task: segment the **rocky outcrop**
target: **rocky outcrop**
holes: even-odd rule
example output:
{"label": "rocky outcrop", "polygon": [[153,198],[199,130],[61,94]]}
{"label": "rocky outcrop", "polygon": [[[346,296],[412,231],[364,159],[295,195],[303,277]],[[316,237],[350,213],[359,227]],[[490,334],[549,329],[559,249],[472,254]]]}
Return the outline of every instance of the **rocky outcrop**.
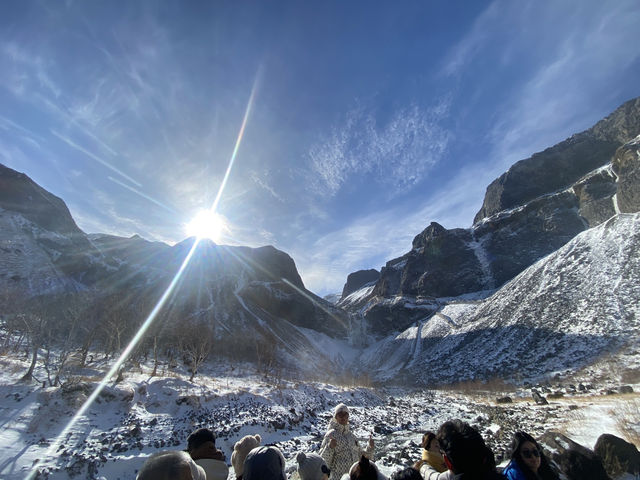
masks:
{"label": "rocky outcrop", "polygon": [[605,469],[612,478],[616,478],[626,473],[637,475],[640,471],[640,453],[636,446],[614,435],[608,434],[603,434],[598,438],[593,451],[601,458]]}
{"label": "rocky outcrop", "polygon": [[20,214],[44,230],[58,233],[70,237],[76,236],[85,237],[84,233],[77,226],[63,200],[45,190],[34,182],[26,175],[0,164],[0,208]]}
{"label": "rocky outcrop", "polygon": [[613,170],[618,177],[618,186],[616,196],[616,202],[619,211],[627,213],[640,211],[640,135],[632,141],[617,150],[612,163]]}
{"label": "rocky outcrop", "polygon": [[342,298],[346,298],[348,295],[364,286],[369,283],[374,282],[378,280],[380,276],[380,272],[374,269],[370,269],[368,270],[360,270],[352,273],[348,275],[347,280],[343,288],[342,294]]}
{"label": "rocky outcrop", "polygon": [[[486,256],[493,281],[496,288],[514,277],[536,261],[561,247],[579,233],[587,229],[588,225],[579,214],[579,202],[575,195],[570,192],[562,192],[554,195],[545,196],[530,202],[521,208],[494,216],[476,225],[473,230],[476,237],[480,240]],[[484,285],[485,289],[490,285]]]}
{"label": "rocky outcrop", "polygon": [[373,291],[374,296],[386,297],[398,295],[442,297],[447,296],[455,296],[468,292],[484,289],[482,266],[474,250],[474,239],[471,231],[464,229],[448,230],[434,222],[422,232],[414,238],[411,251],[402,257],[389,261],[381,271],[380,278]]}
{"label": "rocky outcrop", "polygon": [[557,432],[546,432],[538,441],[545,449],[549,454],[551,459],[567,477],[570,480],[610,480],[606,472],[599,456],[587,448],[575,442],[569,438]]}
{"label": "rocky outcrop", "polygon": [[476,223],[501,211],[517,207],[545,194],[567,188],[587,173],[609,162],[618,147],[636,136],[640,130],[640,97],[625,103],[609,116],[599,122],[595,126],[527,159],[517,162],[506,172],[488,186],[483,205],[473,221]]}
{"label": "rocky outcrop", "polygon": [[629,142],[640,130],[640,98],[626,103],[590,129],[515,165],[488,187],[484,204],[472,228],[448,230],[434,222],[415,238],[410,252],[386,263],[374,288],[358,296],[357,301],[340,303],[345,309],[365,316],[372,330],[380,334],[397,330],[403,326],[426,318],[429,312],[403,308],[406,302],[413,303],[428,298],[456,297],[477,292],[482,295],[500,287],[537,261],[559,249],[578,234],[603,223],[619,212],[635,212],[640,210],[640,137]]}

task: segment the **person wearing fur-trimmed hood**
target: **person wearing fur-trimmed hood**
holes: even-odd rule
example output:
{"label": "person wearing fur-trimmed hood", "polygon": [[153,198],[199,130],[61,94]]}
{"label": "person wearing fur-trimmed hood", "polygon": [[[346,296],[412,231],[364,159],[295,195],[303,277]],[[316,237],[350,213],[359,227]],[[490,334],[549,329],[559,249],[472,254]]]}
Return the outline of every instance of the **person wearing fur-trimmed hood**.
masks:
{"label": "person wearing fur-trimmed hood", "polygon": [[343,474],[348,473],[352,465],[360,460],[362,455],[373,461],[375,444],[371,436],[366,449],[361,448],[355,435],[350,431],[349,424],[349,409],[345,404],[341,403],[334,408],[334,415],[330,421],[320,449],[320,454],[327,464],[331,471],[330,476],[330,480],[339,480]]}

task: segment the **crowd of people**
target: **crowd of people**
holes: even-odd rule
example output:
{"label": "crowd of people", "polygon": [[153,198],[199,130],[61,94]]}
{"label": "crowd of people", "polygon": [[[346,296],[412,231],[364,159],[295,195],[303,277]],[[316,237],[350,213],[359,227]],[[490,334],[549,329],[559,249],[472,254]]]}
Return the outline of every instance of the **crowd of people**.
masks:
{"label": "crowd of people", "polygon": [[[349,408],[343,403],[336,406],[318,452],[301,452],[296,455],[297,468],[289,480],[491,480],[497,479],[520,480],[558,480],[559,476],[553,469],[536,440],[525,432],[516,432],[511,445],[511,460],[500,473],[497,468],[494,455],[478,431],[467,423],[460,420],[453,420],[443,423],[437,432],[426,432],[422,438],[422,458],[414,464],[393,473],[389,479],[375,465],[375,443],[371,436],[363,449],[349,427]],[[215,445],[216,436],[210,429],[200,428],[188,436],[186,451],[170,451],[157,453],[148,458],[138,474],[137,480],[227,480],[230,471],[224,455]],[[261,438],[258,434],[245,436],[234,445],[231,462],[237,480],[287,480],[285,459],[281,451],[275,446],[261,445]]]}

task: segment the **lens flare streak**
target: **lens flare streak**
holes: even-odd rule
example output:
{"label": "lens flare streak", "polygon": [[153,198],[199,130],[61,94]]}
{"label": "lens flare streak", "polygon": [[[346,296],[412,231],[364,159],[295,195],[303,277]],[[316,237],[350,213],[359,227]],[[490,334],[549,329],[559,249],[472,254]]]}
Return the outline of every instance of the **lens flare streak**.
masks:
{"label": "lens flare streak", "polygon": [[[44,459],[54,457],[63,440],[68,436],[75,425],[96,399],[111,379],[115,375],[145,334],[164,305],[178,284],[181,277],[199,245],[199,239],[196,239],[176,274],[162,296],[135,335],[104,378],[47,450],[44,456],[37,460],[25,480],[34,480],[38,474],[38,468]],[[259,74],[254,83],[241,126],[225,175],[210,211],[215,212],[229,177],[243,137],[254,100],[258,82]],[[115,171],[136,185],[141,186],[140,184],[101,159],[83,149],[61,135],[54,132],[52,133],[73,147],[78,149]]]}
{"label": "lens flare streak", "polygon": [[[43,458],[53,456],[56,452],[62,441],[70,432],[73,427],[84,414],[124,363],[142,338],[160,311],[175,288],[192,257],[199,243],[196,239],[181,266],[168,287],[156,305],[138,331],[101,382],[87,399],[65,428],[47,450]],[[35,464],[27,480],[31,480],[36,477],[38,463]]]}

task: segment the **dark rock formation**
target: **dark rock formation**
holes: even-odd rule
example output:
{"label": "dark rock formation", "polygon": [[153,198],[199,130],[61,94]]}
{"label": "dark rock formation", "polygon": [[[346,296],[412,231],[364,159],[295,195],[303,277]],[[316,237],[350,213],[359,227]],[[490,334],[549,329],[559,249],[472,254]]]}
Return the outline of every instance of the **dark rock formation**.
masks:
{"label": "dark rock formation", "polygon": [[618,149],[612,162],[613,170],[618,177],[618,187],[616,197],[619,210],[626,213],[635,212],[640,210],[640,136],[633,141]]}
{"label": "dark rock formation", "polygon": [[569,438],[557,432],[546,432],[538,441],[545,449],[550,454],[550,458],[568,478],[570,480],[610,480],[599,456],[587,448],[575,442]]}
{"label": "dark rock formation", "polygon": [[355,272],[348,275],[347,280],[343,288],[342,294],[342,298],[347,297],[351,293],[359,289],[365,285],[369,283],[374,282],[378,280],[380,276],[380,272],[374,269],[367,270],[360,270]]}
{"label": "dark rock formation", "polygon": [[618,477],[626,472],[635,475],[640,474],[640,453],[636,446],[614,435],[608,434],[603,434],[597,440],[594,451],[602,460],[604,467],[609,475],[614,478]]}
{"label": "dark rock formation", "polygon": [[68,236],[79,236],[84,237],[84,233],[77,226],[63,200],[45,190],[34,182],[26,175],[0,164],[0,208],[19,213],[29,220],[46,230]]}
{"label": "dark rock formation", "polygon": [[537,261],[557,250],[582,231],[604,223],[618,212],[635,212],[640,210],[640,140],[628,142],[640,132],[640,98],[626,103],[590,129],[515,165],[489,186],[483,207],[471,228],[447,230],[434,222],[415,238],[410,252],[386,263],[371,294],[356,301],[339,304],[349,311],[364,315],[374,331],[380,325],[388,332],[425,318],[426,312],[417,312],[405,308],[399,298],[415,303],[417,299],[451,297],[477,292],[480,296],[500,287]]}
{"label": "dark rock formation", "polygon": [[532,392],[532,397],[537,405],[547,405],[548,403],[547,399],[543,397],[540,393],[534,390]]}
{"label": "dark rock formation", "polygon": [[[480,239],[490,265],[491,275],[496,288],[514,277],[536,261],[561,247],[579,233],[589,227],[578,213],[579,204],[576,197],[568,191],[556,194],[539,198],[514,211],[492,217],[475,226],[475,236]],[[482,285],[483,288],[490,288],[490,285]]]}
{"label": "dark rock formation", "polygon": [[474,219],[474,224],[501,211],[522,205],[541,195],[566,188],[589,172],[608,163],[617,148],[636,136],[640,130],[640,97],[625,103],[609,116],[599,122],[595,126],[527,159],[518,162],[488,186],[482,207]]}
{"label": "dark rock formation", "polygon": [[380,278],[372,294],[383,297],[398,295],[421,295],[438,297],[455,296],[485,288],[482,268],[473,248],[474,240],[471,231],[463,229],[448,230],[433,221],[430,226],[414,238],[412,250],[402,257],[389,261],[381,271]]}
{"label": "dark rock formation", "polygon": [[578,211],[578,215],[586,220],[590,227],[596,226],[610,218],[616,214],[613,199],[613,197],[616,193],[616,183],[614,173],[608,168],[604,168],[596,171],[593,175],[590,175],[578,181],[573,187],[573,191],[577,198],[579,207]]}

